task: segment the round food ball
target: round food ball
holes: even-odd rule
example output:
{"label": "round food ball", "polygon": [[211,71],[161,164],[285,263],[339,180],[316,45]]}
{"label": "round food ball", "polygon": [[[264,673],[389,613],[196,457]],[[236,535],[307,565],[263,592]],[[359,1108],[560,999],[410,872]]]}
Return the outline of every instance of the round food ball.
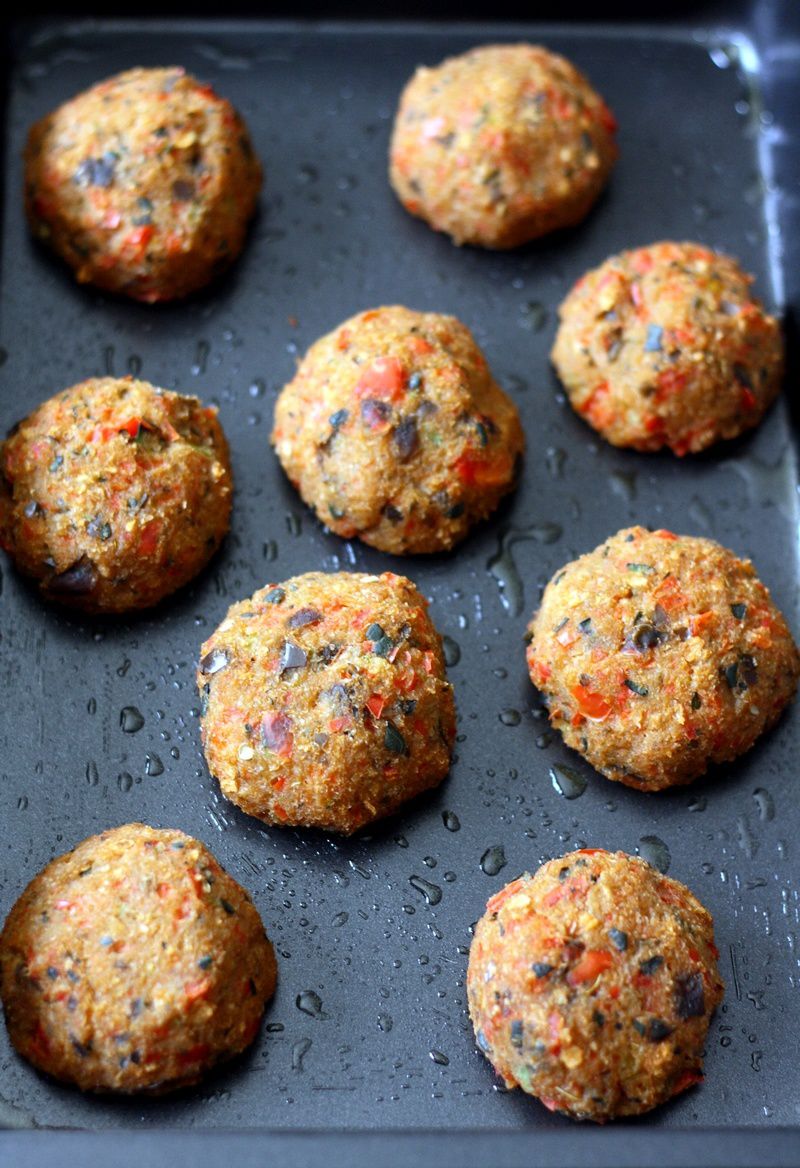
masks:
{"label": "round food ball", "polygon": [[207,284],[239,255],[261,185],[261,167],[254,154],[246,126],[229,102],[179,68],[135,68],[103,81],[58,108],[31,128],[25,153],[25,204],[32,231],[73,268],[79,281],[147,302],[178,299]]}
{"label": "round food ball", "polygon": [[249,814],[271,824],[312,827],[347,834],[397,810],[403,802],[439,784],[448,772],[455,733],[454,691],[446,678],[441,639],[427,613],[427,602],[408,579],[393,574],[327,573],[313,572],[262,588],[250,599],[233,605],[221,625],[202,646],[197,682],[203,696],[201,726],[206,759],[224,794]]}
{"label": "round food ball", "polygon": [[323,523],[345,539],[357,536],[369,545],[394,554],[435,552],[451,548],[477,522],[487,517],[515,484],[525,440],[515,405],[496,383],[470,331],[454,317],[393,306],[362,312],[313,344],[302,361],[294,380],[284,387],[276,404],[272,441],[285,472]]}
{"label": "round food ball", "polygon": [[209,1068],[241,1052],[252,1042],[276,983],[276,961],[257,911],[243,888],[226,873],[202,844],[181,832],[132,823],[92,837],[46,866],[31,882],[12,909],[0,938],[0,991],[10,1037],[17,1051],[39,1070],[87,1091],[111,1092],[167,1091],[196,1082]]}
{"label": "round food ball", "polygon": [[664,242],[615,255],[580,279],[559,308],[561,321],[551,356],[574,409],[613,445],[651,452],[666,446],[679,456],[703,450],[719,440],[733,438],[758,424],[779,391],[783,370],[783,344],[780,325],[749,292],[754,278],[743,271],[734,259],[693,243]]}
{"label": "round food ball", "polygon": [[703,1049],[711,1016],[723,997],[711,916],[683,884],[663,876],[638,857],[587,848],[545,863],[533,876],[525,874],[492,897],[474,932],[467,977],[469,1009],[479,1047],[507,1085],[537,1096],[546,1107],[578,1119],[606,1120],[646,1112],[702,1080]]}
{"label": "round food ball", "polygon": [[480,46],[431,68],[419,68],[402,93],[390,147],[390,182],[406,210],[451,236],[454,242],[499,249],[512,248],[552,231],[574,225],[584,218],[604,187],[617,155],[614,117],[586,79],[568,60],[534,44]]}
{"label": "round food ball", "polygon": [[44,597],[91,612],[120,613],[151,606],[191,580],[211,558],[228,530],[232,496],[232,481],[227,444],[214,407],[204,407],[196,398],[179,395],[131,378],[91,378],[56,395],[15,426],[0,448],[0,544],[24,574],[36,580]]}
{"label": "round food ball", "polygon": [[710,540],[635,527],[621,531],[594,551],[565,566],[546,587],[540,607],[529,627],[528,667],[532,681],[544,695],[552,725],[561,731],[564,740],[607,778],[648,792],[691,782],[712,766],[741,756],[774,723],[793,696],[800,673],[800,656],[785,620],[750,563]]}

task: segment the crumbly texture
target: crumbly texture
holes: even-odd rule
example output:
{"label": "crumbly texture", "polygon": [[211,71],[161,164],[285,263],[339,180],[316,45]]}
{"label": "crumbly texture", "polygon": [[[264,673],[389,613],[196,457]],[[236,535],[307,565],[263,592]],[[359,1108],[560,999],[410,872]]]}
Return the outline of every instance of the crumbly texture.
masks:
{"label": "crumbly texture", "polygon": [[178,67],[128,70],[100,83],[58,108],[31,128],[25,153],[25,204],[31,228],[73,268],[78,280],[146,302],[177,299],[207,284],[240,253],[261,185],[261,167],[253,151],[246,126],[228,101]]}
{"label": "crumbly texture", "polygon": [[277,399],[272,440],[284,470],[322,522],[344,538],[358,537],[381,550],[398,554],[449,550],[478,521],[487,517],[514,485],[525,441],[515,405],[494,380],[483,355],[469,330],[454,317],[393,306],[362,312],[311,346],[294,377]]}
{"label": "crumbly texture", "polygon": [[533,876],[525,874],[492,897],[475,929],[467,977],[468,1003],[478,1045],[506,1084],[538,1097],[546,1107],[578,1119],[607,1120],[646,1112],[702,1080],[703,1049],[711,1016],[723,997],[711,916],[683,884],[663,876],[638,857],[588,848],[547,862]]}
{"label": "crumbly texture", "polygon": [[581,278],[560,306],[560,325],[551,356],[574,409],[612,444],[650,452],[667,446],[677,455],[698,452],[720,440],[733,438],[758,424],[779,391],[785,361],[780,325],[751,294],[752,278],[734,260],[695,243],[662,242],[614,256]]}
{"label": "crumbly texture", "polygon": [[617,155],[614,117],[586,79],[568,60],[533,44],[481,46],[432,68],[419,68],[402,93],[390,147],[390,182],[406,209],[455,241],[491,248],[511,248],[583,219],[604,187]]}
{"label": "crumbly texture", "polygon": [[548,584],[529,630],[528,665],[532,681],[544,695],[552,724],[561,731],[565,741],[608,778],[648,792],[693,781],[712,765],[730,761],[749,749],[761,734],[772,726],[794,694],[800,672],[800,656],[785,620],[751,565],[711,540],[634,527],[619,532],[594,551],[565,566]]}
{"label": "crumbly texture", "polygon": [[33,879],[11,911],[0,938],[0,991],[10,1037],[17,1051],[41,1071],[90,1092],[162,1092],[193,1083],[213,1066],[241,1052],[252,1042],[276,983],[276,961],[258,914],[246,892],[222,868],[202,844],[177,830],[158,830],[135,822],[90,838],[70,852],[52,861]]}
{"label": "crumbly texture", "polygon": [[197,682],[203,696],[202,736],[207,762],[226,796],[250,814],[272,824],[309,826],[346,834],[396,810],[406,800],[438,784],[448,772],[455,731],[453,690],[446,677],[441,640],[427,613],[427,603],[409,580],[386,572],[382,575],[314,572],[265,587],[248,600],[233,605],[221,625],[202,647]]}
{"label": "crumbly texture", "polygon": [[51,398],[15,427],[0,447],[0,544],[24,574],[35,579],[46,598],[93,612],[119,613],[151,606],[193,578],[211,558],[228,530],[232,497],[232,481],[227,443],[213,407],[205,407],[195,398],[182,396],[127,377],[89,379]]}

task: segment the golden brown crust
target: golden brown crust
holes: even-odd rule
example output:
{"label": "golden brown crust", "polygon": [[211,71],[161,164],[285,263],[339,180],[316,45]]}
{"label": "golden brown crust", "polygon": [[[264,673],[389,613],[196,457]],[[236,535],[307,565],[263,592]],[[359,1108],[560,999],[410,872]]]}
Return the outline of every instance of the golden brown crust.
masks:
{"label": "golden brown crust", "polygon": [[33,578],[46,598],[93,612],[118,613],[151,606],[193,578],[211,558],[228,530],[233,486],[227,444],[214,407],[203,407],[199,401],[128,378],[93,378],[55,395],[17,425],[0,447],[0,543],[23,573]]}
{"label": "golden brown crust", "polygon": [[478,922],[471,948],[467,978],[469,1009],[479,1046],[506,1084],[536,1096],[549,1108],[579,1119],[605,1120],[647,1112],[702,1079],[703,1049],[710,1019],[723,996],[711,916],[685,886],[658,873],[637,856],[587,849],[547,862],[538,871],[510,883],[488,902],[486,914]]}
{"label": "golden brown crust", "polygon": [[355,573],[309,573],[262,589],[250,599],[233,605],[221,625],[202,646],[197,682],[205,700],[201,724],[205,756],[225,795],[248,813],[273,824],[309,826],[349,834],[373,820],[394,812],[403,802],[441,782],[448,770],[455,733],[453,690],[446,678],[441,640],[426,611],[427,603],[409,580],[387,572],[379,577]]}
{"label": "golden brown crust", "polygon": [[346,539],[356,535],[368,544],[396,554],[434,552],[451,548],[475,523],[489,515],[512,486],[525,442],[516,407],[495,381],[470,331],[454,317],[393,306],[361,312],[312,345],[292,382],[285,386],[276,404],[272,441],[285,472],[324,524]]}
{"label": "golden brown crust", "polygon": [[545,696],[552,722],[570,745],[608,778],[648,792],[693,781],[711,766],[737,758],[774,724],[794,694],[800,674],[800,655],[787,625],[749,561],[741,559],[711,540],[636,527],[618,532],[597,549],[564,567],[548,585],[529,630],[528,666],[532,680]]}
{"label": "golden brown crust", "polygon": [[432,68],[419,68],[403,92],[396,117],[390,151],[390,182],[405,208],[455,240],[490,248],[511,248],[583,219],[604,187],[617,155],[614,117],[585,78],[568,60],[534,44],[481,46]]}
{"label": "golden brown crust", "polygon": [[679,455],[701,451],[719,440],[730,439],[757,425],[779,392],[783,370],[783,341],[779,324],[750,293],[751,277],[731,258],[694,243],[660,242],[612,257],[580,279],[559,308],[561,322],[551,356],[574,409],[612,444],[650,452],[666,446]]}
{"label": "golden brown crust", "polygon": [[240,253],[261,185],[261,171],[244,124],[230,103],[178,67],[129,70],[103,81],[58,108],[31,128],[25,153],[25,199],[30,228],[73,268],[79,280],[147,302],[177,299],[205,285]]}
{"label": "golden brown crust", "polygon": [[85,840],[72,851],[50,862],[31,882],[11,910],[0,938],[0,991],[10,1037],[17,1051],[39,1070],[87,1091],[112,1092],[166,1091],[195,1082],[214,1065],[243,1051],[255,1038],[266,1003],[274,993],[277,971],[274,953],[257,912],[246,892],[226,873],[202,844],[179,832],[130,823]]}

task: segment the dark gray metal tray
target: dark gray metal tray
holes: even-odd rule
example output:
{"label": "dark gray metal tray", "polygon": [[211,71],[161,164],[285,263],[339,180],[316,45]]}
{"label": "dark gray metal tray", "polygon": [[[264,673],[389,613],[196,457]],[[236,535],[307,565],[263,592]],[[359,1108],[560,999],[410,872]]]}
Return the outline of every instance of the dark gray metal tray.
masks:
{"label": "dark gray metal tray", "polygon": [[[797,440],[785,400],[757,433],[704,457],[680,460],[615,451],[595,439],[566,405],[547,362],[558,303],[577,276],[615,250],[663,238],[696,239],[731,252],[756,274],[761,298],[784,311],[799,290],[790,177],[796,170],[797,29],[769,24],[778,6],[764,4],[729,27],[423,26],[53,22],[20,32],[11,43],[7,91],[0,332],[0,431],[58,389],[90,375],[130,372],[216,402],[231,442],[237,489],[232,535],[208,572],[175,599],[135,621],[93,621],[45,608],[4,562],[0,603],[0,915],[45,862],[95,831],[133,819],[180,827],[204,840],[253,895],[279,953],[280,987],[252,1053],[192,1091],[161,1100],[94,1100],[45,1080],[14,1055],[0,1027],[0,1120],[12,1127],[88,1129],[92,1134],[17,1130],[0,1136],[0,1153],[19,1166],[71,1155],[78,1163],[256,1162],[269,1153],[285,1163],[404,1163],[790,1164],[797,1155],[798,1089],[798,808],[793,767],[800,743],[800,708],[744,759],[688,789],[649,797],[608,783],[577,761],[550,732],[525,671],[522,635],[543,583],[562,563],[632,521],[710,536],[752,558],[798,633]],[[193,677],[198,647],[235,599],[299,571],[342,568],[406,571],[432,600],[432,616],[447,638],[460,717],[457,761],[442,788],[374,831],[349,841],[263,827],[223,801],[201,758]],[[583,844],[642,852],[692,887],[714,914],[728,994],[710,1029],[704,1085],[640,1121],[602,1129],[572,1125],[519,1093],[504,1093],[473,1043],[463,992],[470,927],[491,894],[522,871]],[[447,556],[397,560],[325,533],[293,494],[268,446],[273,401],[306,345],[351,313],[383,302],[453,312],[469,324],[521,411],[530,444],[520,489],[497,517]],[[22,216],[20,151],[28,125],[68,96],[125,66],[180,63],[212,83],[244,112],[267,173],[261,212],[241,262],[222,283],[182,305],[147,308],[82,289],[28,237]],[[606,196],[580,228],[509,255],[457,249],[403,212],[385,182],[386,148],[396,96],[413,67],[481,42],[525,37],[565,53],[584,69],[619,117],[621,158]],[[589,780],[579,800],[561,797],[549,772],[567,762]],[[168,1129],[222,1129],[200,1137]]]}

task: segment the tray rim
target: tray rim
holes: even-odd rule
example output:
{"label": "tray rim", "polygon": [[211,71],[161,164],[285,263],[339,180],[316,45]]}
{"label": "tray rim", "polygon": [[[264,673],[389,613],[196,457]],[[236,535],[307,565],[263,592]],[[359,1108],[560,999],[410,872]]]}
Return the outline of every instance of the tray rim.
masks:
{"label": "tray rim", "polygon": [[[565,1120],[563,1130],[455,1129],[318,1129],[117,1127],[99,1130],[55,1128],[0,1128],[0,1162],[19,1168],[41,1168],[66,1155],[83,1168],[128,1167],[169,1168],[185,1163],[195,1168],[216,1168],[223,1156],[236,1155],[239,1168],[261,1167],[267,1155],[280,1158],[282,1168],[350,1168],[357,1156],[389,1168],[417,1168],[421,1159],[436,1159],[437,1168],[469,1163],[504,1168],[565,1168],[574,1163],[593,1168],[741,1168],[800,1168],[800,1118],[796,1127],[707,1127],[662,1129],[622,1122],[611,1126],[579,1125]],[[6,67],[0,100],[0,147],[5,155],[6,111],[11,66],[20,48],[51,33],[211,30],[225,34],[257,28],[260,32],[385,36],[418,34],[501,37],[567,34],[587,38],[642,38],[706,46],[729,43],[751,48],[758,70],[741,63],[751,79],[756,76],[763,105],[773,116],[772,127],[792,126],[792,112],[800,108],[800,7],[777,6],[770,0],[732,0],[725,15],[712,3],[655,23],[617,18],[600,24],[588,19],[535,20],[467,18],[463,20],[291,18],[244,14],[220,18],[203,12],[198,16],[66,16],[60,13],[13,19],[0,26],[0,61]],[[783,317],[787,349],[787,386],[800,380],[800,199],[782,198],[796,180],[800,141],[768,139],[759,133],[758,156],[773,189],[763,206],[770,232],[766,247],[773,293]],[[800,402],[788,401],[795,422],[800,415]]]}

